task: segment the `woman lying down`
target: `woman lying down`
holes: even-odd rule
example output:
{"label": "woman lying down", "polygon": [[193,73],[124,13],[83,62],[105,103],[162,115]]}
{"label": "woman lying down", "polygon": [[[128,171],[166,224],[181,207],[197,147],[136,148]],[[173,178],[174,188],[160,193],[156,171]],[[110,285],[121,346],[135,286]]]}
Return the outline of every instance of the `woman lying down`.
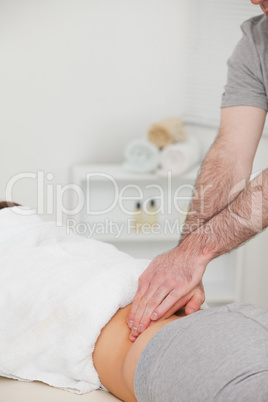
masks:
{"label": "woman lying down", "polygon": [[10,203],[0,203],[0,375],[24,381],[41,381],[56,387],[80,394],[104,387],[124,401],[188,401],[268,401],[268,310],[241,303],[203,310],[187,317],[177,316],[161,319],[142,333],[134,343],[129,340],[129,330],[126,321],[137,286],[139,276],[148,265],[148,261],[135,259],[119,251],[111,245],[67,233],[65,227],[58,227],[52,222],[44,222],[36,215],[29,215],[29,210]]}

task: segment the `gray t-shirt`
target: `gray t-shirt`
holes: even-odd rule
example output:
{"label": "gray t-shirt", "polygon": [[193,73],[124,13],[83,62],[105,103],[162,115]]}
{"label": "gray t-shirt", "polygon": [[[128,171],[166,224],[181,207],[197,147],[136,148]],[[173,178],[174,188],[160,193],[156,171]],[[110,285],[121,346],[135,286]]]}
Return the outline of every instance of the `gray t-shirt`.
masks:
{"label": "gray t-shirt", "polygon": [[261,15],[252,18],[244,22],[241,26],[243,36],[237,45],[232,55],[228,61],[228,75],[227,84],[222,99],[222,107],[237,106],[253,106],[261,108],[268,111],[268,21],[266,15]]}

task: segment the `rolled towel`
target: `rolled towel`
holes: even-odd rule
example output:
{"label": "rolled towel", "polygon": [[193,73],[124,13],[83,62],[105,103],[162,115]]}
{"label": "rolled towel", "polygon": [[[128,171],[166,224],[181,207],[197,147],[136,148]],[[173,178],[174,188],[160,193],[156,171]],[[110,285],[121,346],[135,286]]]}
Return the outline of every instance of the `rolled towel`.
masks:
{"label": "rolled towel", "polygon": [[160,158],[160,163],[161,167],[158,171],[158,174],[165,176],[169,170],[173,175],[178,176],[184,173],[192,167],[200,162],[202,158],[201,146],[198,140],[195,136],[190,136],[187,141],[180,143],[172,144],[167,146],[162,150]]}
{"label": "rolled towel", "polygon": [[126,170],[133,172],[142,173],[152,172],[156,171],[159,165],[159,158],[160,152],[157,146],[145,139],[138,139],[131,141],[128,145],[125,150],[125,158],[126,160],[123,166]]}
{"label": "rolled towel", "polygon": [[164,147],[175,142],[180,142],[186,140],[187,137],[182,119],[178,118],[168,118],[154,124],[149,128],[148,135],[149,140],[160,148]]}

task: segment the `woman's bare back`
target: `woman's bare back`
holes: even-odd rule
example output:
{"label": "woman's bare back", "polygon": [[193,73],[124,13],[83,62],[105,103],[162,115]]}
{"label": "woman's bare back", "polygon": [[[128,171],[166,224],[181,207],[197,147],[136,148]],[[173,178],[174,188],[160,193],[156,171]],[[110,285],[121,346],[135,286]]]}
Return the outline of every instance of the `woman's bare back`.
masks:
{"label": "woman's bare back", "polygon": [[126,322],[131,306],[131,305],[119,310],[102,330],[100,335],[97,341],[93,355],[93,359],[95,367],[99,375],[101,382],[106,388],[120,399],[127,402],[132,402],[136,401],[134,390],[134,376],[137,363],[140,356],[143,350],[149,341],[158,330],[168,323],[185,315],[176,316],[174,315],[167,319],[163,318],[145,330],[137,339],[134,343],[129,340],[130,331]]}

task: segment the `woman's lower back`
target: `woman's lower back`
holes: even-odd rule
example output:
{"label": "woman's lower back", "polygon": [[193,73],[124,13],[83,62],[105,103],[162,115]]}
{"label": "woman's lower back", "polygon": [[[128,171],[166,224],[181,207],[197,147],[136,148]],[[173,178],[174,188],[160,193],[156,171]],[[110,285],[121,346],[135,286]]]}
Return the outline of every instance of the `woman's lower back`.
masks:
{"label": "woman's lower back", "polygon": [[137,339],[134,343],[129,340],[130,331],[127,325],[127,319],[131,306],[128,306],[119,310],[103,329],[97,341],[93,355],[93,359],[95,367],[99,375],[101,382],[106,388],[120,399],[129,402],[136,401],[134,390],[134,376],[137,363],[142,352],[149,341],[159,329],[170,322],[181,317],[172,315],[170,318],[160,320],[145,330]]}

